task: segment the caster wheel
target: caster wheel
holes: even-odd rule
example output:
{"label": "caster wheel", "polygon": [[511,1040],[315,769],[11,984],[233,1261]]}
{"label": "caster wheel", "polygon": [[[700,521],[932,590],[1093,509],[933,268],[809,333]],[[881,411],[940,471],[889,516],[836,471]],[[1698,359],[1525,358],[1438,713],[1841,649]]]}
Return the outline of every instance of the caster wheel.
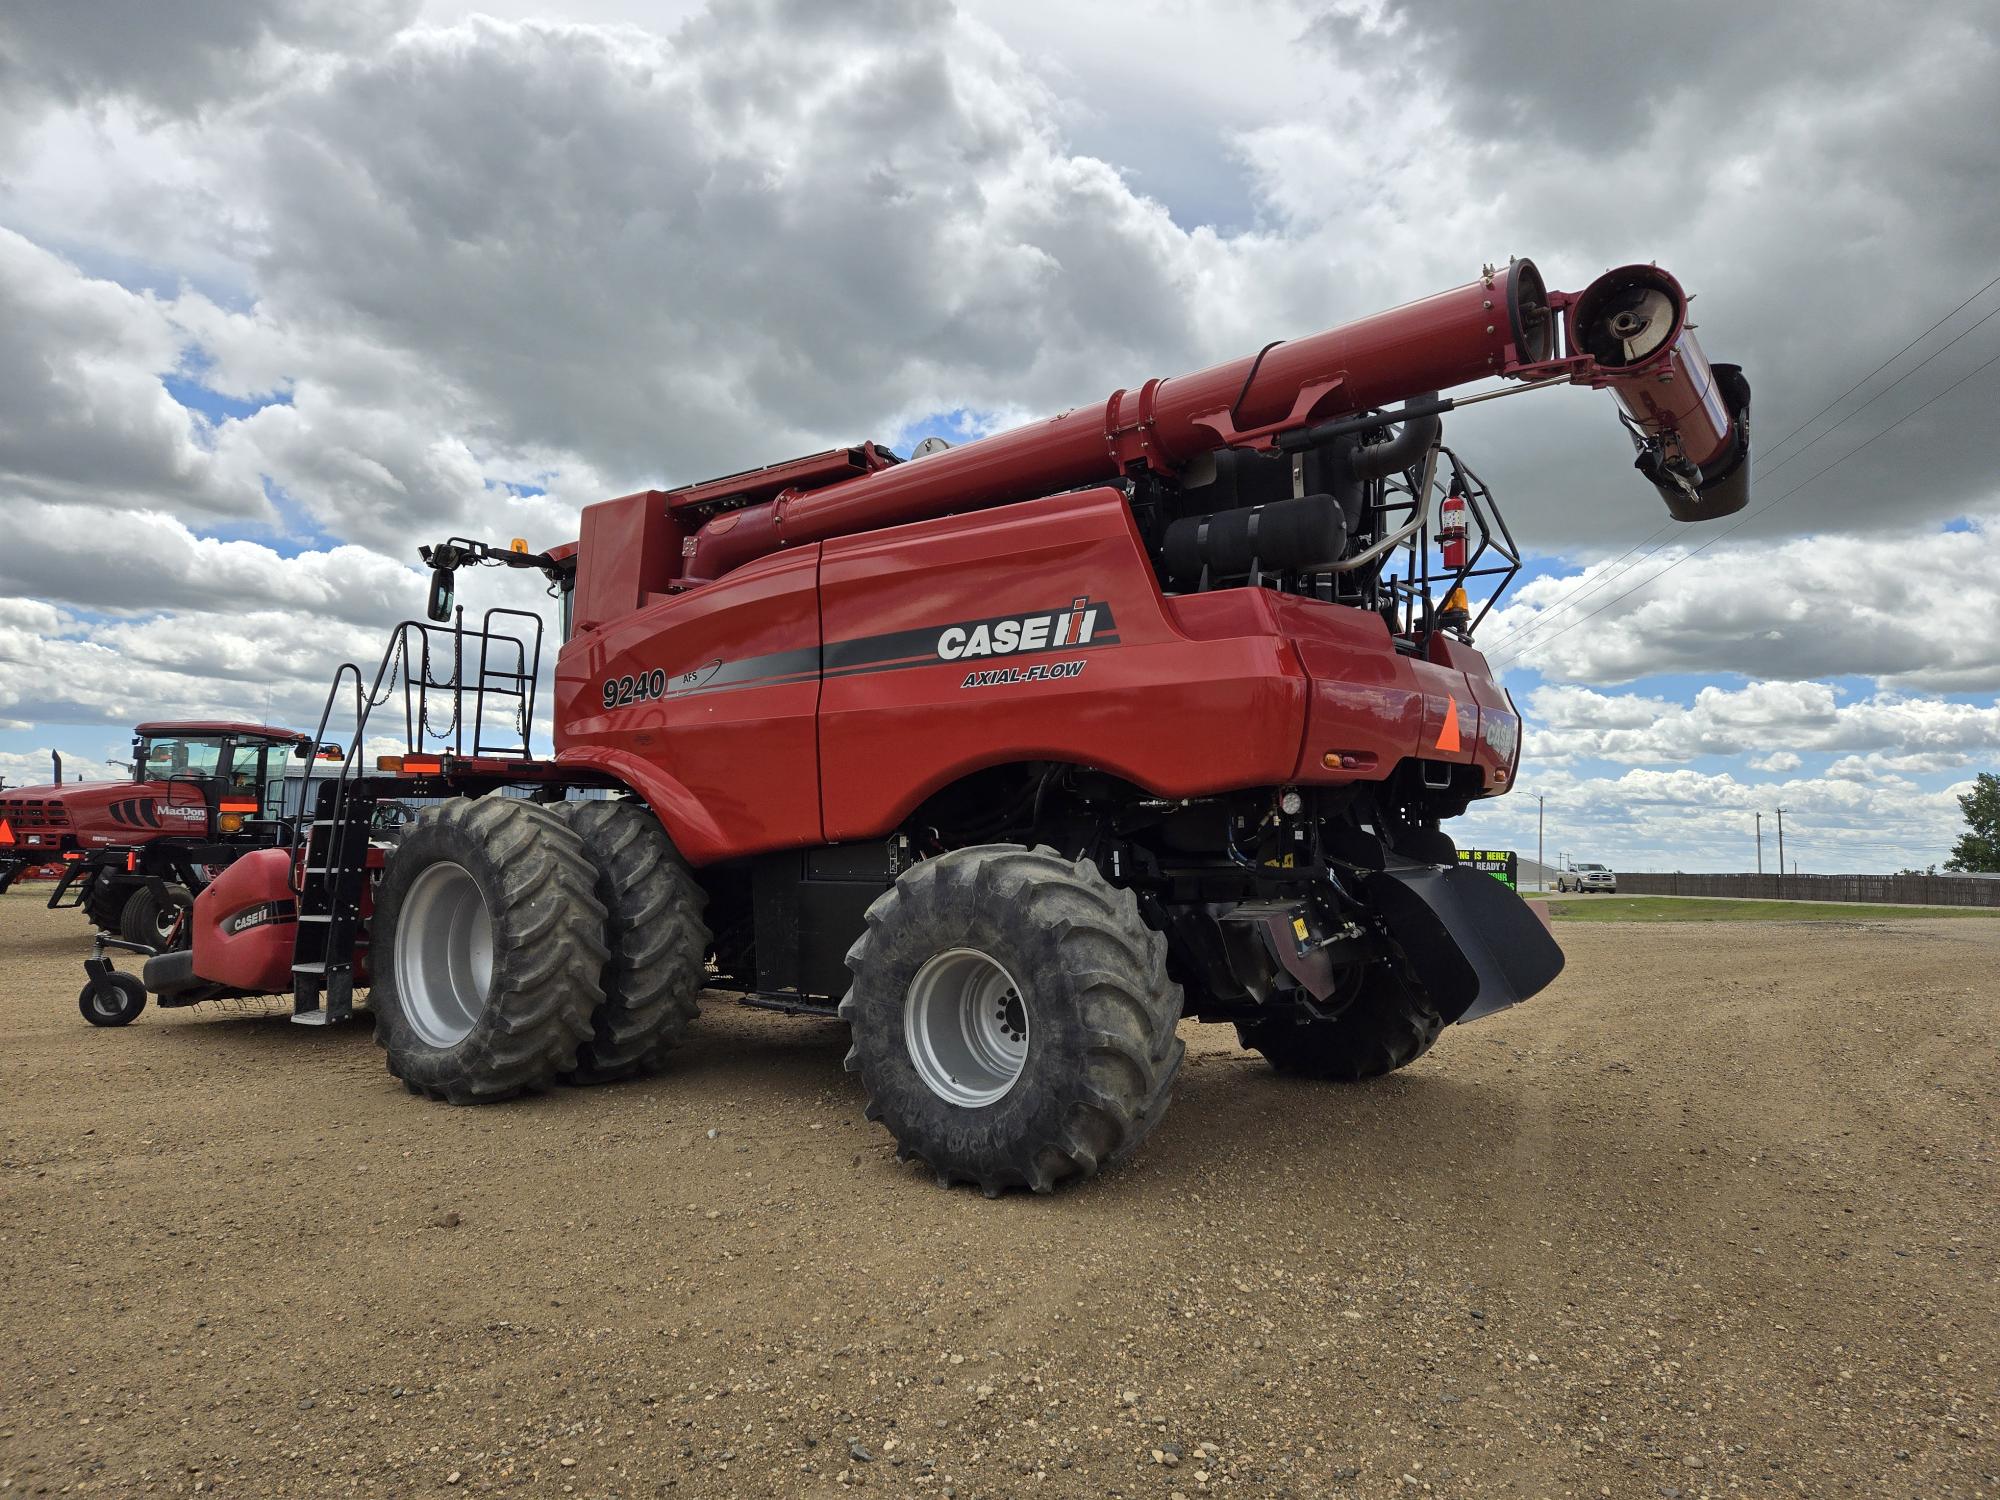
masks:
{"label": "caster wheel", "polygon": [[145,1009],[148,997],[146,987],[135,975],[113,972],[101,980],[93,979],[85,985],[79,996],[79,1008],[84,1019],[96,1026],[107,1027],[128,1025]]}

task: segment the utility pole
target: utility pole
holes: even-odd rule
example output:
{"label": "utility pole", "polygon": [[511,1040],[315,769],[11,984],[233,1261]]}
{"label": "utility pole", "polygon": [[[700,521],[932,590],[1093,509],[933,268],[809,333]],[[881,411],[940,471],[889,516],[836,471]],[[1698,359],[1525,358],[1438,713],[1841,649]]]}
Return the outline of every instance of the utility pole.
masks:
{"label": "utility pole", "polygon": [[[1786,810],[1780,805],[1776,810],[1778,845],[1778,870],[1781,887],[1785,866],[1783,817]],[[1782,900],[1782,887],[1779,895]]]}
{"label": "utility pole", "polygon": [[1538,805],[1537,832],[1537,890],[1545,890],[1545,870],[1543,836],[1545,794],[1537,793],[1536,798]]}
{"label": "utility pole", "polygon": [[1761,852],[1761,811],[1754,813],[1756,821],[1755,835],[1756,842],[1757,873],[1760,877],[1763,872]]}

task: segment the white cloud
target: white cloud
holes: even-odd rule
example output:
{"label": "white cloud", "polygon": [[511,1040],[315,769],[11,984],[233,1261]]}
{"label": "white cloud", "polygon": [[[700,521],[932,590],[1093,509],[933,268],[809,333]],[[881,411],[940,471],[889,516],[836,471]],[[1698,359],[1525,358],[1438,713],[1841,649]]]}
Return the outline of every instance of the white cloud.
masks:
{"label": "white cloud", "polygon": [[[1622,68],[1630,28],[1610,20],[1496,21],[1485,7],[1152,4],[1113,16],[1050,1],[955,8],[938,0],[730,0],[669,10],[628,0],[499,0],[517,20],[475,19],[469,0],[368,0],[230,0],[194,7],[111,1],[0,11],[0,367],[37,373],[0,405],[0,591],[0,724],[102,728],[164,711],[315,717],[332,663],[379,652],[381,631],[421,597],[410,549],[446,534],[567,539],[582,503],[869,436],[904,436],[957,410],[976,433],[1436,290],[1511,252],[1534,253],[1559,286],[1629,257],[1661,258],[1697,289],[1709,352],[1750,366],[1763,438],[1780,434],[1982,280],[2000,219],[1976,145],[2000,128],[1991,16],[1946,4],[1891,34],[1716,1],[1654,40],[1647,76],[1623,91],[1569,86]],[[1656,851],[1699,849],[1710,817],[1775,793],[1689,768],[1695,757],[1738,756],[1770,778],[1834,756],[1828,772],[1783,783],[1816,816],[1934,825],[1939,779],[1994,752],[1994,707],[1939,698],[2000,690],[1985,622],[2000,616],[1991,560],[2000,517],[1974,386],[1842,465],[1791,504],[1599,614],[1589,613],[1713,533],[1676,528],[1672,551],[1599,588],[1606,567],[1529,584],[1483,631],[1549,679],[1527,698],[1533,775]],[[1602,394],[1571,389],[1454,414],[1447,436],[1495,487],[1524,544],[1589,556],[1659,519]],[[1759,488],[1769,499],[1989,355],[1986,329]],[[174,371],[218,394],[262,409],[209,422],[171,399]],[[1607,689],[1672,672],[1742,681],[1692,695]],[[1559,780],[1586,756],[1633,766],[1623,777]],[[1934,528],[1964,510],[1993,518],[1964,534]],[[1821,533],[1780,546],[1752,540],[1785,526]],[[1852,695],[1813,678],[1873,681]]]}
{"label": "white cloud", "polygon": [[0,124],[7,115],[30,118],[42,107],[95,104],[108,99],[127,100],[160,117],[193,115],[215,104],[267,88],[306,62],[313,50],[367,49],[407,21],[415,12],[414,0],[198,0],[188,4],[165,0],[93,0],[85,15],[65,3],[12,6],[0,31]]}
{"label": "white cloud", "polygon": [[[28,752],[0,751],[0,784],[9,789],[51,784],[53,773],[52,751],[62,747],[51,746]],[[127,774],[103,761],[61,749],[64,785],[87,781],[127,780]]]}
{"label": "white cloud", "polygon": [[1779,772],[1794,770],[1801,764],[1797,751],[1898,751],[1930,757],[1933,770],[1963,766],[1980,753],[2000,754],[2000,707],[1886,693],[1843,704],[1825,682],[1756,682],[1737,690],[1706,685],[1685,705],[1651,695],[1603,693],[1571,685],[1544,686],[1528,693],[1525,706],[1534,731],[1533,752],[1546,763],[1590,757],[1638,763],[1684,762],[1703,755],[1752,755],[1755,768]]}
{"label": "white cloud", "polygon": [[285,557],[263,544],[198,536],[179,520],[159,512],[21,502],[8,512],[18,529],[0,560],[0,587],[98,610],[121,613],[169,608],[204,611],[225,600],[234,611],[262,608],[295,609],[322,618],[380,623],[406,613],[418,575],[413,564],[400,564],[365,548],[349,546]]}
{"label": "white cloud", "polygon": [[1915,530],[1899,535],[1815,535],[1778,545],[1726,543],[1695,556],[1678,548],[1642,562],[1593,564],[1578,574],[1533,580],[1496,611],[1482,631],[1481,644],[1498,666],[1518,663],[1559,679],[1604,685],[1666,673],[1743,673],[1782,680],[1861,675],[1896,688],[1963,693],[2000,691],[2000,654],[1993,649],[1989,622],[2000,618],[2000,571],[1995,568],[2000,516],[1988,515],[1965,530]]}
{"label": "white cloud", "polygon": [[13,372],[7,400],[0,404],[0,499],[12,494],[59,500],[97,500],[107,494],[151,498],[217,514],[255,516],[264,512],[258,485],[220,473],[198,420],[170,396],[160,378],[180,366],[183,347],[168,307],[158,299],[85,275],[19,235],[0,226],[0,367]]}
{"label": "white cloud", "polygon": [[[1963,824],[1954,796],[1970,787],[1970,780],[1945,788],[1925,788],[1903,777],[1874,774],[1801,777],[1774,784],[1744,782],[1726,773],[1636,768],[1615,776],[1579,776],[1559,768],[1524,773],[1521,790],[1545,794],[1543,831],[1550,864],[1564,851],[1574,858],[1599,859],[1621,870],[1750,870],[1756,857],[1756,814],[1761,813],[1765,869],[1776,870],[1777,808],[1784,810],[1787,866],[1796,858],[1802,871],[1840,873],[1940,863]],[[1536,805],[1532,797],[1517,795],[1476,805],[1456,831],[1461,840],[1533,853],[1536,836]]]}

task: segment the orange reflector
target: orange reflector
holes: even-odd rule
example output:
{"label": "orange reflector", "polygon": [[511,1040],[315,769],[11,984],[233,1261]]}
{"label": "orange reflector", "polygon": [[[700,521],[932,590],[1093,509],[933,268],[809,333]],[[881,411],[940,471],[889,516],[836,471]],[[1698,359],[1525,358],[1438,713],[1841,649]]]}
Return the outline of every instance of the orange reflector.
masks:
{"label": "orange reflector", "polygon": [[83,859],[83,854],[78,851],[71,851],[63,854],[62,858],[66,861],[77,861]]}
{"label": "orange reflector", "polygon": [[442,760],[435,757],[427,757],[405,756],[402,761],[402,769],[405,773],[420,774],[442,772]]}
{"label": "orange reflector", "polygon": [[396,755],[383,755],[377,757],[376,766],[377,770],[389,772],[400,772],[404,765],[404,758]]}
{"label": "orange reflector", "polygon": [[254,801],[223,801],[218,804],[220,811],[225,812],[251,813],[257,811],[259,805]]}
{"label": "orange reflector", "polygon": [[1458,721],[1458,706],[1454,697],[1448,697],[1445,721],[1438,738],[1435,748],[1441,751],[1458,752],[1462,751],[1462,745]]}
{"label": "orange reflector", "polygon": [[129,850],[127,856],[126,867],[127,873],[135,873],[137,865],[137,850]]}
{"label": "orange reflector", "polygon": [[11,845],[15,843],[15,836],[12,830],[10,822],[4,819],[0,819],[0,845]]}

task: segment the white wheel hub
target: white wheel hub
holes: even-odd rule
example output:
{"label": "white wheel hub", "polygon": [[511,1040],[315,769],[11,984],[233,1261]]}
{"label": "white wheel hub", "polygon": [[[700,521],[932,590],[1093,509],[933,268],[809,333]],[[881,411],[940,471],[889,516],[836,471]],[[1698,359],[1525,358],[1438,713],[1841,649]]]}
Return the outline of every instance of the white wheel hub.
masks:
{"label": "white wheel hub", "polygon": [[956,947],[929,958],[912,979],[905,998],[904,1023],[906,1047],[920,1078],[933,1093],[947,1102],[965,1108],[982,1108],[1005,1096],[1024,1072],[1029,1040],[1029,1018],[1020,988],[999,962],[975,949]]}
{"label": "white wheel hub", "polygon": [[394,939],[394,970],[404,1015],[417,1035],[429,1045],[445,1048],[461,1042],[485,1012],[493,969],[493,923],[483,895],[473,874],[455,862],[441,861],[421,871],[405,896]]}

